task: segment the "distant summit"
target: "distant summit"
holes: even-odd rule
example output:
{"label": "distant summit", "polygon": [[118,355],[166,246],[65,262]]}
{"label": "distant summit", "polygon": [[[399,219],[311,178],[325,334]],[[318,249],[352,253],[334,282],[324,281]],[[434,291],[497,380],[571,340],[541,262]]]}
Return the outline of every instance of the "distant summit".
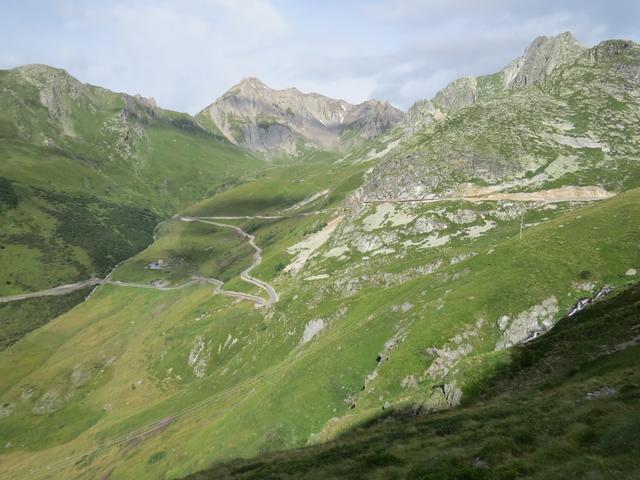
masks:
{"label": "distant summit", "polygon": [[202,124],[219,131],[233,143],[255,151],[264,152],[278,152],[294,155],[307,148],[316,148],[338,150],[363,140],[379,135],[403,120],[404,113],[386,102],[371,100],[355,105],[342,100],[332,99],[316,93],[303,93],[295,88],[274,90],[255,77],[247,77],[232,87],[212,104],[199,113],[197,117]]}

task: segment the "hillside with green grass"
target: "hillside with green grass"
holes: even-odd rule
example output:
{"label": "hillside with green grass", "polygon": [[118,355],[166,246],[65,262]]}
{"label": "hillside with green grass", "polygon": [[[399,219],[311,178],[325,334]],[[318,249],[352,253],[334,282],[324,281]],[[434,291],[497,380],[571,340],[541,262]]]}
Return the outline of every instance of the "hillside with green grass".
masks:
{"label": "hillside with green grass", "polygon": [[480,386],[472,399],[456,410],[428,415],[409,409],[393,409],[326,444],[219,464],[204,472],[187,477],[194,480],[217,479],[405,479],[469,479],[636,478],[640,467],[640,444],[637,430],[640,425],[640,380],[637,367],[640,360],[640,289],[636,284],[572,317],[561,320],[553,331],[510,352],[508,361]]}
{"label": "hillside with green grass", "polygon": [[634,42],[608,41],[587,50],[566,35],[535,41],[520,60],[498,74],[455,82],[433,101],[439,112],[410,113],[402,124],[345,152],[310,148],[292,159],[281,152],[265,161],[227,142],[208,124],[202,127],[188,115],[161,110],[150,101],[81,84],[64,73],[41,67],[25,67],[0,74],[4,86],[0,176],[1,296],[48,288],[79,279],[101,277],[88,299],[88,290],[0,305],[0,439],[0,477],[9,479],[40,478],[180,478],[202,471],[199,478],[501,478],[631,477],[636,473],[638,280],[640,276],[638,142],[640,49]]}
{"label": "hillside with green grass", "polygon": [[[265,167],[262,162],[202,128],[188,115],[160,109],[151,100],[113,92],[79,82],[64,71],[40,65],[31,65],[0,72],[0,250],[0,296],[32,292],[97,276],[104,277],[119,262],[137,253],[152,241],[152,233],[158,222],[185,206]],[[0,309],[4,329],[7,322],[31,323],[28,316],[23,316],[12,306]],[[10,343],[21,336],[20,330],[7,333]],[[71,303],[57,299],[52,311]],[[24,312],[34,309],[26,302]]]}
{"label": "hillside with green grass", "polygon": [[[320,235],[339,212],[271,219],[238,221],[253,232],[264,251],[264,261],[253,274],[276,287],[281,300],[270,308],[255,308],[250,302],[211,295],[211,287],[196,285],[172,292],[110,286],[99,287],[92,298],[0,353],[2,402],[5,414],[0,421],[0,431],[9,444],[2,454],[4,475],[19,478],[36,465],[55,477],[94,478],[112,470],[116,478],[177,477],[206,467],[211,461],[294,447],[331,438],[383,413],[386,409],[414,405],[426,411],[443,409],[475,396],[485,382],[510,361],[509,346],[546,331],[583,297],[589,297],[609,285],[622,290],[634,280],[629,268],[640,264],[640,252],[634,239],[640,234],[640,225],[636,210],[640,191],[634,190],[594,205],[567,204],[530,210],[523,237],[519,239],[520,215],[510,218],[493,203],[438,203],[418,208],[418,216],[406,224],[408,212],[379,214],[377,205],[344,220],[335,231],[335,239],[344,238],[345,230],[354,229],[349,241],[357,240],[375,231],[378,236],[407,234],[419,219],[438,215],[453,239],[445,247],[410,248],[400,253],[371,256],[350,246],[324,243],[298,272],[277,268],[297,240]],[[179,224],[162,227],[156,249],[173,248],[173,256],[185,258],[197,237],[206,234],[206,225]],[[114,272],[117,279],[147,281],[145,265],[134,258]],[[204,257],[192,257],[191,262],[229,261],[226,271],[240,271],[245,260],[214,249]],[[210,238],[226,242],[227,248],[242,249],[241,240],[212,225]],[[474,222],[459,225],[446,216],[462,207],[477,216]],[[497,225],[480,236],[473,227],[489,221]]]}

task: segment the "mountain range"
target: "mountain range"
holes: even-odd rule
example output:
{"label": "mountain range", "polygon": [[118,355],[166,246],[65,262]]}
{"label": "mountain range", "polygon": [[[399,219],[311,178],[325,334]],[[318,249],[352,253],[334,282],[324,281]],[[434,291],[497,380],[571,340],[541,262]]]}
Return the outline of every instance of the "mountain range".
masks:
{"label": "mountain range", "polygon": [[640,470],[639,310],[640,230],[640,45],[629,40],[607,40],[589,48],[567,33],[535,39],[519,57],[496,73],[454,80],[431,99],[418,100],[406,113],[385,102],[371,99],[358,105],[295,89],[275,90],[255,78],[245,78],[195,116],[163,109],[152,100],[83,83],[59,68],[31,64],[0,72],[0,477],[9,479],[40,478],[475,478],[480,479],[635,478]]}

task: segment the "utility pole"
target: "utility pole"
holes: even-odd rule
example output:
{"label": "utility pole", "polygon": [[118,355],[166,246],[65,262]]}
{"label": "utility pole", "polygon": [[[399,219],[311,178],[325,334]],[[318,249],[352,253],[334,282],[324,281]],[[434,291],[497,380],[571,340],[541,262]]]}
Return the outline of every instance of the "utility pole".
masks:
{"label": "utility pole", "polygon": [[520,240],[522,239],[524,226],[524,216],[525,218],[526,206],[522,211],[521,215],[520,232],[519,236]]}

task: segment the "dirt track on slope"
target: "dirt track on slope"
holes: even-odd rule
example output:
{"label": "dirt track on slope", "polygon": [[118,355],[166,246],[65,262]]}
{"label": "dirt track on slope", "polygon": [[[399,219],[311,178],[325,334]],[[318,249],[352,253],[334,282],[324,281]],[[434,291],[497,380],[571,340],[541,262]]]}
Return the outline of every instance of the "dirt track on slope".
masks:
{"label": "dirt track on slope", "polygon": [[376,199],[364,200],[364,204],[389,203],[433,203],[445,201],[465,201],[474,202],[510,200],[510,201],[556,203],[567,202],[582,202],[603,200],[616,195],[599,187],[589,186],[582,187],[572,186],[566,186],[560,188],[530,192],[503,192],[497,191],[492,187],[478,187],[461,189],[450,196],[444,196],[429,198],[403,199]]}

